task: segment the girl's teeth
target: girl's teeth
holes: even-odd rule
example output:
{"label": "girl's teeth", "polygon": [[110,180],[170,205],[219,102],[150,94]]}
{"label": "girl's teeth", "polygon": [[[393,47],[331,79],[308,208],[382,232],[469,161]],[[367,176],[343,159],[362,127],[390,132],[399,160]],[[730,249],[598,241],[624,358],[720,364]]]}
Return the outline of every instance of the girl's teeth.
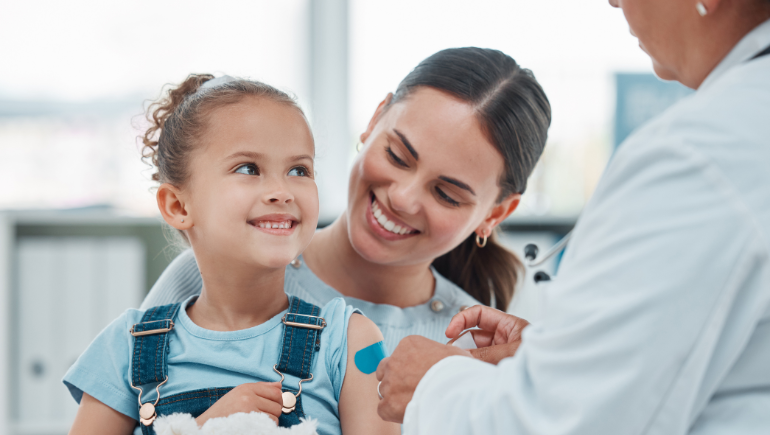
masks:
{"label": "girl's teeth", "polygon": [[258,225],[260,228],[275,229],[288,229],[292,228],[292,223],[290,222],[259,222]]}

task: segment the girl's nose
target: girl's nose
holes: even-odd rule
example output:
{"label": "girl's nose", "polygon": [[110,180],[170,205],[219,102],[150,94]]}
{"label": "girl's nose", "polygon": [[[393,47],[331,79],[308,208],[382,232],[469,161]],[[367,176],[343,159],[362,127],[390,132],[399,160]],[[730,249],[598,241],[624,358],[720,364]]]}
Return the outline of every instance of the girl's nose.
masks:
{"label": "girl's nose", "polygon": [[292,193],[284,182],[276,180],[269,185],[264,196],[265,202],[272,204],[287,204],[293,202],[294,198]]}
{"label": "girl's nose", "polygon": [[617,8],[619,7],[618,0],[609,0],[609,4],[613,7]]}

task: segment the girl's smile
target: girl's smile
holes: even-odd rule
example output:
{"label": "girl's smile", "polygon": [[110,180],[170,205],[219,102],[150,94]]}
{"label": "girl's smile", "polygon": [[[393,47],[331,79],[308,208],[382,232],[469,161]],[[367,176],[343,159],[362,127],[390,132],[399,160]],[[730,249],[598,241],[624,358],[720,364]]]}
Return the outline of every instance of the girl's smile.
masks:
{"label": "girl's smile", "polygon": [[281,236],[289,235],[293,234],[295,230],[300,223],[299,219],[289,214],[270,214],[268,215],[264,215],[249,222],[249,224],[262,231],[269,234]]}

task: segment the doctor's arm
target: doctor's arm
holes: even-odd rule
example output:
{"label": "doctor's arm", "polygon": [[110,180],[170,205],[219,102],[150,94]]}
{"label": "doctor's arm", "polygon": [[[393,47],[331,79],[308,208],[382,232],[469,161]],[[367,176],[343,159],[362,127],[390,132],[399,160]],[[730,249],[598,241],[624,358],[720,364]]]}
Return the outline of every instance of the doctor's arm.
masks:
{"label": "doctor's arm", "polygon": [[[640,165],[615,161],[615,171],[608,173],[576,229],[556,280],[545,289],[545,318],[523,331],[523,341],[515,356],[494,366],[469,358],[449,357],[435,364],[421,380],[405,413],[404,424],[405,434],[459,433],[560,434],[590,433],[596,435],[643,432],[653,421],[677,420],[694,412],[691,396],[697,391],[714,345],[723,326],[731,300],[757,254],[756,234],[728,188],[688,151],[664,151],[656,155],[635,157]],[[396,383],[404,373],[386,373]]]}

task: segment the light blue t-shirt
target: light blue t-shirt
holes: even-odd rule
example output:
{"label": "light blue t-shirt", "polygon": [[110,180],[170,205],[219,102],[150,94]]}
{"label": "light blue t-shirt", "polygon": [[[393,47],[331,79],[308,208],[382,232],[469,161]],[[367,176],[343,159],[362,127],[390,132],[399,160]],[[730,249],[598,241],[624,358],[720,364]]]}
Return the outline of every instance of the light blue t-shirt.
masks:
{"label": "light blue t-shirt", "polygon": [[[281,319],[286,310],[260,325],[240,331],[214,331],[203,329],[192,322],[185,310],[180,309],[169,339],[168,370],[169,381],[160,388],[161,397],[205,388],[220,387],[233,387],[244,383],[280,381],[280,376],[273,371],[273,365],[278,363],[284,328]],[[78,404],[84,392],[121,413],[138,420],[138,392],[130,386],[130,364],[134,338],[128,331],[135,324],[140,322],[145,311],[129,309],[103,330],[69,370],[63,380]],[[312,368],[313,380],[302,384],[302,404],[306,415],[319,421],[318,434],[341,434],[338,407],[339,397],[345,374],[347,358],[347,332],[350,316],[355,310],[338,297],[324,306],[320,314],[328,323],[321,336],[321,348],[314,358]],[[283,385],[297,388],[299,379],[287,374]],[[156,396],[153,390],[143,392],[142,401],[154,400]],[[194,302],[194,296],[185,300],[183,307]]]}
{"label": "light blue t-shirt", "polygon": [[[343,295],[338,291],[325,283],[310,269],[306,266],[301,255],[297,261],[286,267],[284,288],[287,294],[296,296],[310,303],[321,306],[336,298],[343,297],[346,303],[360,310],[377,325],[383,334],[386,347],[391,354],[401,339],[409,335],[420,335],[442,343],[447,343],[445,331],[450,321],[462,308],[480,304],[478,301],[432,268],[435,284],[433,297],[425,303],[410,307],[402,308],[386,304],[379,304]],[[192,250],[188,249],[180,254],[168,267],[155,284],[143,303],[142,309],[177,302],[200,293],[202,286],[202,279]]]}

